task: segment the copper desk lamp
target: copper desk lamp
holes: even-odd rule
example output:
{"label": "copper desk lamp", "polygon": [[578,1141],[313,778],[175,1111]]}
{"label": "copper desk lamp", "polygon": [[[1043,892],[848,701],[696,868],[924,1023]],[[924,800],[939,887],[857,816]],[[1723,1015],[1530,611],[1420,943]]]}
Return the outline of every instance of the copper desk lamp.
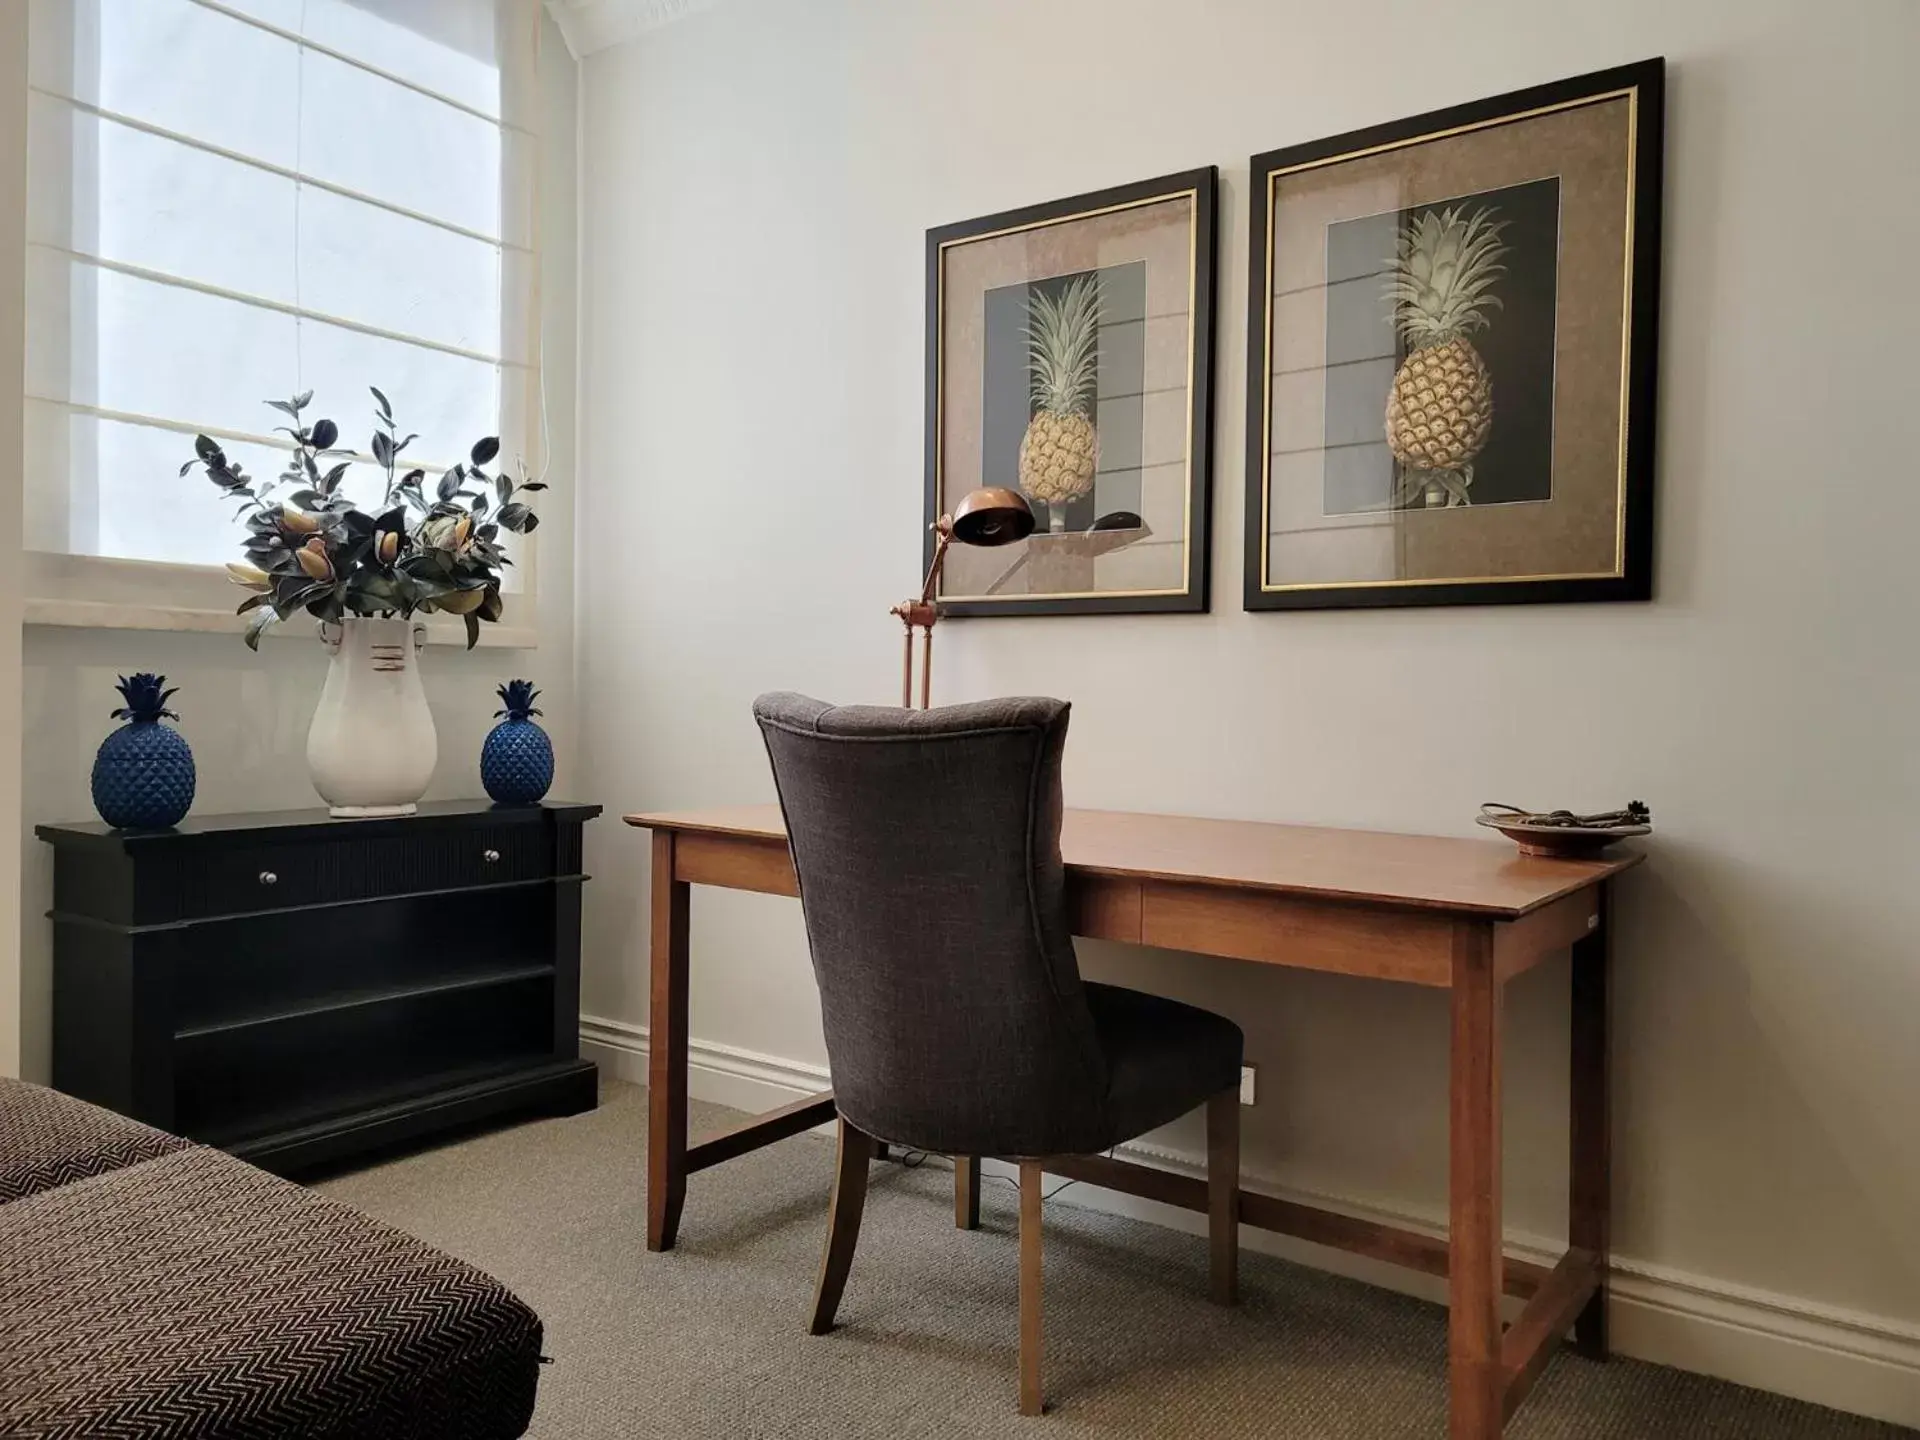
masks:
{"label": "copper desk lamp", "polygon": [[939,617],[935,593],[949,545],[954,542],[989,548],[1017,542],[1031,534],[1036,522],[1027,501],[1016,491],[991,486],[969,492],[952,513],[942,515],[932,526],[938,538],[920,597],[894,606],[889,612],[903,620],[904,630],[902,708],[913,708],[914,629],[918,626],[923,632],[919,709],[930,708],[932,630]]}

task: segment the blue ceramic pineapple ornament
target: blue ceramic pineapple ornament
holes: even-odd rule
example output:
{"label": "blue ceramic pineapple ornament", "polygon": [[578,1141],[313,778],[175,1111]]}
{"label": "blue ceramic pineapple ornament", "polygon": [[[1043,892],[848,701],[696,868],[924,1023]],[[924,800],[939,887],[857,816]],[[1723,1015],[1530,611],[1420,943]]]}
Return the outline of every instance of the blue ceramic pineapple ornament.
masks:
{"label": "blue ceramic pineapple ornament", "polygon": [[166,677],[141,673],[119,679],[117,687],[125,703],[111,714],[129,723],[110,734],[99,748],[92,770],[91,785],[95,808],[109,825],[122,828],[164,828],[173,826],[187,814],[196,793],[196,771],[191,749],[185,737],[161,720],[180,718],[165,705],[176,690],[164,688]]}
{"label": "blue ceramic pineapple ornament", "polygon": [[514,679],[497,690],[504,707],[497,715],[506,717],[487,735],[480,763],[483,783],[489,795],[499,803],[530,803],[540,800],[552,785],[554,760],[550,738],[531,717],[543,713],[532,704],[539,693],[528,680]]}

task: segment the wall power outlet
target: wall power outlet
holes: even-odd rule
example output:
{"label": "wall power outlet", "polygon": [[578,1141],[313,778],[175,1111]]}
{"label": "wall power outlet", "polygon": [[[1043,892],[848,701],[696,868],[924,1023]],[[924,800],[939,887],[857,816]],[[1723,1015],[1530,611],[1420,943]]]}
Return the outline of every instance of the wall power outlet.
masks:
{"label": "wall power outlet", "polygon": [[1239,1098],[1242,1105],[1250,1106],[1256,1103],[1256,1067],[1250,1064],[1242,1065],[1241,1072]]}

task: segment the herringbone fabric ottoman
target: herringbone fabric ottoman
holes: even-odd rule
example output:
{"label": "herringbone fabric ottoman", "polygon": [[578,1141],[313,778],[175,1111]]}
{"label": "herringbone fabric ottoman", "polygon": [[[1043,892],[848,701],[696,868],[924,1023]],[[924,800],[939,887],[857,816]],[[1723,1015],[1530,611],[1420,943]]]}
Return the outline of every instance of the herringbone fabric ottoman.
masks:
{"label": "herringbone fabric ottoman", "polygon": [[58,1092],[22,1081],[0,1078],[0,1203],[12,1201],[94,1175],[186,1148],[190,1142]]}
{"label": "herringbone fabric ottoman", "polygon": [[387,1226],[208,1148],[192,1147],[0,1206],[0,1434],[28,1440],[511,1440],[529,1424],[536,1390],[541,1326],[533,1312],[490,1276]]}

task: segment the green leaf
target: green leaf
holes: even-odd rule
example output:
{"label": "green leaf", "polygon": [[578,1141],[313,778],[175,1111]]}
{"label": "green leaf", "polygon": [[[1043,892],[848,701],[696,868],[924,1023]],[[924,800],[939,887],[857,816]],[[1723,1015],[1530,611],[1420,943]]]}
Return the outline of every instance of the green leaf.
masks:
{"label": "green leaf", "polygon": [[249,649],[257,651],[260,637],[266,628],[280,618],[272,607],[264,607],[256,610],[248,619],[243,638]]}
{"label": "green leaf", "polygon": [[205,434],[198,434],[195,439],[195,446],[196,452],[200,459],[210,462],[214,462],[222,459],[222,453],[218,444]]}
{"label": "green leaf", "polygon": [[394,578],[375,571],[358,572],[351,578],[346,588],[346,604],[358,614],[380,609],[401,609],[407,604],[401,589]]}
{"label": "green leaf", "polygon": [[463,616],[467,638],[467,649],[471,650],[476,646],[480,631],[480,615],[476,612],[470,612]]}
{"label": "green leaf", "polygon": [[450,580],[436,573],[433,567],[425,562],[425,557],[417,553],[402,558],[398,568],[405,576],[414,594],[421,600],[430,600],[452,592],[456,588]]}
{"label": "green leaf", "polygon": [[489,436],[475,442],[470,453],[471,462],[476,466],[483,466],[491,462],[500,451],[500,443],[498,437]]}
{"label": "green leaf", "polygon": [[309,389],[294,397],[291,403],[295,411],[303,410],[311,401],[314,391]]}
{"label": "green leaf", "polygon": [[390,421],[392,413],[389,401],[379,388],[370,386],[369,388],[379,407],[381,414]]}
{"label": "green leaf", "polygon": [[314,448],[324,450],[333,445],[339,434],[338,427],[331,419],[323,419],[315,423],[310,433],[309,442]]}

